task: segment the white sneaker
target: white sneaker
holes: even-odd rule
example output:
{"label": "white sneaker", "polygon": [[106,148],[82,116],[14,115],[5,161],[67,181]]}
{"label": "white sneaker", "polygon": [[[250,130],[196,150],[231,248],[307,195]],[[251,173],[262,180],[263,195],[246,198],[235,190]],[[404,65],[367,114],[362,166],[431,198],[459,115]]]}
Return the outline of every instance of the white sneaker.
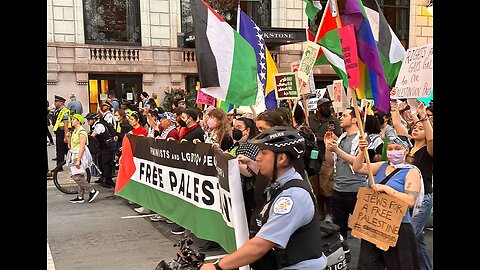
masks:
{"label": "white sneaker", "polygon": [[137,207],[139,208],[134,208],[134,211],[140,214],[149,214],[150,212],[150,210],[143,207]]}

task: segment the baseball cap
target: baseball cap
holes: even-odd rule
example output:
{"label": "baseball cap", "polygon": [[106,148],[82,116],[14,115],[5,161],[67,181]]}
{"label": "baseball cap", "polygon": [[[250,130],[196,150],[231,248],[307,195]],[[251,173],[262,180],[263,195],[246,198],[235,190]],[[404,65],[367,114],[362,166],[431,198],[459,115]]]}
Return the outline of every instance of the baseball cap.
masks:
{"label": "baseball cap", "polygon": [[317,101],[317,106],[319,106],[325,103],[332,102],[330,99],[326,98],[322,98]]}

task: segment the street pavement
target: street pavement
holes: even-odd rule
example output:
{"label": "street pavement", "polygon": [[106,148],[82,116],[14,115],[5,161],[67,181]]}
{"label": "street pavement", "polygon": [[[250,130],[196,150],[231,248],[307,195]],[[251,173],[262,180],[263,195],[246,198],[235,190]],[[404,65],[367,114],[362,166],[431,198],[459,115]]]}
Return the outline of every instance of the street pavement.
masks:
{"label": "street pavement", "polygon": [[[76,196],[64,194],[57,190],[52,180],[47,180],[47,259],[48,269],[64,270],[85,269],[137,269],[154,270],[156,265],[163,259],[167,261],[175,257],[177,248],[172,246],[182,237],[169,232],[178,226],[164,222],[153,222],[146,218],[132,218],[122,219],[121,217],[135,217],[139,215],[132,209],[139,205],[130,205],[122,198],[113,196],[113,189],[107,189],[96,185],[100,193],[93,203],[72,204],[68,201]],[[359,255],[360,241],[349,235],[348,242],[351,250],[352,260],[349,264],[349,269],[356,270]],[[425,230],[426,243],[431,257],[433,260],[433,231]],[[55,168],[55,162],[50,159],[55,156],[55,146],[48,146],[49,169]],[[196,250],[207,242],[192,235],[194,242],[192,246]],[[225,253],[222,249],[206,252],[206,257],[220,255]],[[92,177],[92,182],[98,178]]]}

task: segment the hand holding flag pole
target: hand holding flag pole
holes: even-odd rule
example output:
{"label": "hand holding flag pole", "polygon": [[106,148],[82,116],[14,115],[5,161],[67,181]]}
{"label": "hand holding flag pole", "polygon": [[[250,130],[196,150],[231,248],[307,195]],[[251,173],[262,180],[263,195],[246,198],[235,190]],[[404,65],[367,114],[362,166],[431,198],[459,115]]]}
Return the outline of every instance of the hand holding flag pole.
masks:
{"label": "hand holding flag pole", "polygon": [[[365,136],[362,119],[361,116],[357,102],[356,91],[358,87],[352,88],[351,88],[349,84],[347,90],[351,92],[352,102],[353,104],[356,117],[358,120],[357,122],[361,137],[364,138]],[[365,151],[365,159],[367,164],[367,168],[369,177],[369,181],[372,188],[375,185],[373,173],[370,165],[370,161],[368,153],[368,151]],[[340,29],[342,27],[340,17],[338,13],[336,11],[334,15],[332,11],[332,17],[336,18],[337,29]],[[331,10],[333,10],[337,11],[338,9],[337,3],[336,0],[328,0],[331,1]],[[359,53],[355,50],[356,51],[350,51],[350,53],[355,53],[355,54]],[[323,21],[323,16],[322,19]],[[317,34],[318,36],[318,31]],[[350,80],[349,83],[350,84]]]}

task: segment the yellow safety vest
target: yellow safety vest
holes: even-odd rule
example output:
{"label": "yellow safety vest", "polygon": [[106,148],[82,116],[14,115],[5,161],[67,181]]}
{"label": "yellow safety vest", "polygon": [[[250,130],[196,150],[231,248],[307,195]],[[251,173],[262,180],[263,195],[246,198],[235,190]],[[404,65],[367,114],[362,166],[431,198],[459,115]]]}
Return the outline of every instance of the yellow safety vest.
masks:
{"label": "yellow safety vest", "polygon": [[[53,131],[57,131],[58,128],[64,126],[64,124],[62,120],[65,114],[67,114],[67,116],[70,112],[70,110],[65,107],[61,109],[59,114],[58,115],[55,124],[53,128]],[[71,124],[69,120],[68,122],[68,128],[72,127],[71,126]]]}
{"label": "yellow safety vest", "polygon": [[119,120],[117,123],[116,132],[119,133],[121,132],[121,125]]}
{"label": "yellow safety vest", "polygon": [[132,115],[131,114],[135,113],[130,109],[128,108],[124,110],[126,114],[128,117]]}

